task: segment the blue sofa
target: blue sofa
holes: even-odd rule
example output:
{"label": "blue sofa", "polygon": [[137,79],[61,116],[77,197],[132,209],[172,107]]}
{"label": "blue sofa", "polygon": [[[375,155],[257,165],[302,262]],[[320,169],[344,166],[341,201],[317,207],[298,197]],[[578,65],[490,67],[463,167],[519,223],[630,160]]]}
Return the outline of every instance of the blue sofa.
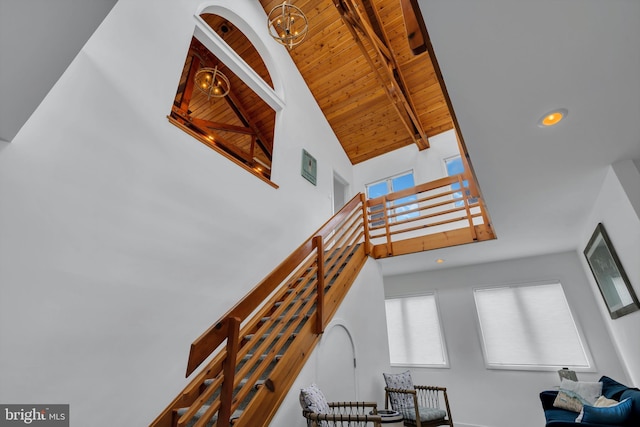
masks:
{"label": "blue sofa", "polygon": [[546,420],[546,427],[618,427],[622,426],[627,427],[636,427],[640,426],[640,390],[623,385],[608,377],[604,376],[598,381],[603,382],[602,393],[605,397],[619,401],[629,398],[632,402],[632,407],[630,415],[623,424],[606,424],[580,423],[575,422],[578,413],[554,407],[553,404],[558,393],[557,389],[540,392],[540,397]]}

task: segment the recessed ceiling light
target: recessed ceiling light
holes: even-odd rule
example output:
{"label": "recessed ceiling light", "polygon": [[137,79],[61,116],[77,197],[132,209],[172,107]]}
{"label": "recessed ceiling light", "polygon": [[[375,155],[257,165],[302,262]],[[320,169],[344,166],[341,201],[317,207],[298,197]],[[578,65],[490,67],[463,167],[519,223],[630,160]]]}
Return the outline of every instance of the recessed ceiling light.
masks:
{"label": "recessed ceiling light", "polygon": [[445,260],[441,258],[440,258],[435,261],[435,262],[439,264],[441,264],[445,262]]}
{"label": "recessed ceiling light", "polygon": [[564,108],[556,109],[549,112],[545,114],[539,119],[538,124],[539,127],[549,127],[558,124],[562,120],[568,115],[568,110]]}

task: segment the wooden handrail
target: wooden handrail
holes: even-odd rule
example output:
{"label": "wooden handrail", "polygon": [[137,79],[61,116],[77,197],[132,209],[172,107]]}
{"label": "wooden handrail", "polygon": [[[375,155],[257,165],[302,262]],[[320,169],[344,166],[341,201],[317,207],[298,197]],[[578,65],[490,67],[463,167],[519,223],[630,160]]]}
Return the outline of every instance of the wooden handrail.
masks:
{"label": "wooden handrail", "polygon": [[225,326],[230,318],[238,318],[242,323],[275,289],[313,250],[313,244],[311,240],[307,240],[249,293],[241,300],[218,321],[192,343],[187,369],[187,377],[227,338],[227,332]]}
{"label": "wooden handrail", "polygon": [[[295,250],[240,301],[195,340],[191,346],[187,368],[187,377],[214,353],[218,351],[165,410],[156,419],[150,426],[161,427],[205,426],[216,418],[216,427],[229,427],[232,418],[235,427],[254,427],[257,418],[262,426],[267,425],[337,309],[368,256],[378,257],[419,251],[430,245],[423,240],[396,240],[397,236],[419,232],[428,227],[466,220],[468,240],[486,238],[486,229],[476,232],[475,218],[485,218],[482,201],[466,187],[467,176],[457,175],[367,201],[363,194],[358,194]],[[447,239],[455,238],[458,243],[467,241],[463,233],[447,233]],[[446,206],[461,201],[463,205],[450,208]],[[455,182],[461,186],[459,190],[450,189]],[[384,244],[376,244],[376,240],[384,240]],[[376,230],[385,232],[372,235]]]}
{"label": "wooden handrail", "polygon": [[[226,338],[226,325],[229,319],[235,317],[243,321],[265,300],[286,277],[313,251],[313,236],[307,240],[290,255],[271,273],[220,319],[192,343],[187,366],[187,378]],[[360,197],[358,194],[349,202],[333,217],[324,224],[314,235],[319,235],[325,238],[334,230],[336,226],[345,220],[349,214],[360,202]]]}
{"label": "wooden handrail", "polygon": [[360,194],[357,194],[336,214],[323,225],[314,235],[320,235],[324,238],[327,238],[339,225],[349,218],[351,214],[361,202],[361,198]]}
{"label": "wooden handrail", "polygon": [[[217,420],[217,427],[228,426],[234,413],[255,389],[252,385],[273,369],[273,363],[288,344],[299,341],[304,347],[303,358],[308,357],[308,344],[316,342],[342,299],[348,288],[343,286],[340,271],[345,270],[349,285],[355,277],[354,273],[364,264],[365,254],[362,248],[353,267],[346,267],[354,253],[364,240],[364,214],[363,197],[358,194],[302,244],[240,301],[192,343],[187,368],[188,377],[216,350],[220,350],[183,391],[151,425],[157,427],[183,426],[193,424],[197,413],[200,418],[192,425],[205,426],[214,416]],[[310,320],[314,326],[310,331],[316,338],[296,340],[297,332],[305,334],[308,329],[300,327]],[[264,383],[264,391],[274,390],[281,375],[271,376]],[[285,392],[281,384],[277,384],[278,396]],[[177,408],[185,408],[177,418]],[[329,287],[336,290],[327,295]],[[284,381],[289,381],[290,371]]]}

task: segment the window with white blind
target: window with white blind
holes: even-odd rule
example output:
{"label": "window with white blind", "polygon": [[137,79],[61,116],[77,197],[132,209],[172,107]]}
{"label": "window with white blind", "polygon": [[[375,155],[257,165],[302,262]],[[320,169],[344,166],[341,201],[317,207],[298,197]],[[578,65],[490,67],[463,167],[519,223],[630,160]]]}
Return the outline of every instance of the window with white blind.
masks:
{"label": "window with white blind", "polygon": [[398,366],[414,366],[449,367],[445,343],[438,312],[437,303],[435,293],[426,295],[394,298],[385,300],[388,335],[391,365]]}
{"label": "window with white blind", "polygon": [[485,360],[487,367],[499,369],[554,370],[564,367],[575,369],[587,370],[591,367],[590,358],[570,310],[561,283],[551,283],[475,289],[474,293]]}

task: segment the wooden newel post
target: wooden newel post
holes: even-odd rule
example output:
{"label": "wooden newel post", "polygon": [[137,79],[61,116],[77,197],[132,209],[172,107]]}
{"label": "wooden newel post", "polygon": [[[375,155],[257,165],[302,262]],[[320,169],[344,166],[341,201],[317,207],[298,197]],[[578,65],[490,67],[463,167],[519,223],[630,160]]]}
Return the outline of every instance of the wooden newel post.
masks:
{"label": "wooden newel post", "polygon": [[387,255],[393,255],[393,248],[391,240],[390,224],[388,208],[387,203],[387,197],[382,195],[382,203],[384,219],[385,229],[387,244]]}
{"label": "wooden newel post", "polygon": [[316,333],[320,334],[324,332],[324,290],[325,286],[324,275],[324,245],[322,236],[318,235],[313,238],[313,243],[317,251],[317,296],[316,305]]}
{"label": "wooden newel post", "polygon": [[223,373],[224,377],[221,390],[220,401],[220,408],[218,412],[218,416],[217,427],[230,427],[231,409],[233,398],[235,371],[237,360],[237,356],[239,348],[239,336],[241,320],[238,317],[228,318],[228,333],[226,349],[227,355],[223,365]]}
{"label": "wooden newel post", "polygon": [[471,233],[473,240],[477,240],[477,236],[474,225],[469,203],[469,199],[466,188],[464,187],[464,183],[462,175],[458,175],[458,181],[462,196],[466,214],[469,224],[469,229]]}
{"label": "wooden newel post", "polygon": [[371,253],[371,245],[369,225],[367,210],[366,196],[362,193],[360,193],[360,198],[362,206],[363,216],[364,238],[365,250],[365,254],[368,255]]}

